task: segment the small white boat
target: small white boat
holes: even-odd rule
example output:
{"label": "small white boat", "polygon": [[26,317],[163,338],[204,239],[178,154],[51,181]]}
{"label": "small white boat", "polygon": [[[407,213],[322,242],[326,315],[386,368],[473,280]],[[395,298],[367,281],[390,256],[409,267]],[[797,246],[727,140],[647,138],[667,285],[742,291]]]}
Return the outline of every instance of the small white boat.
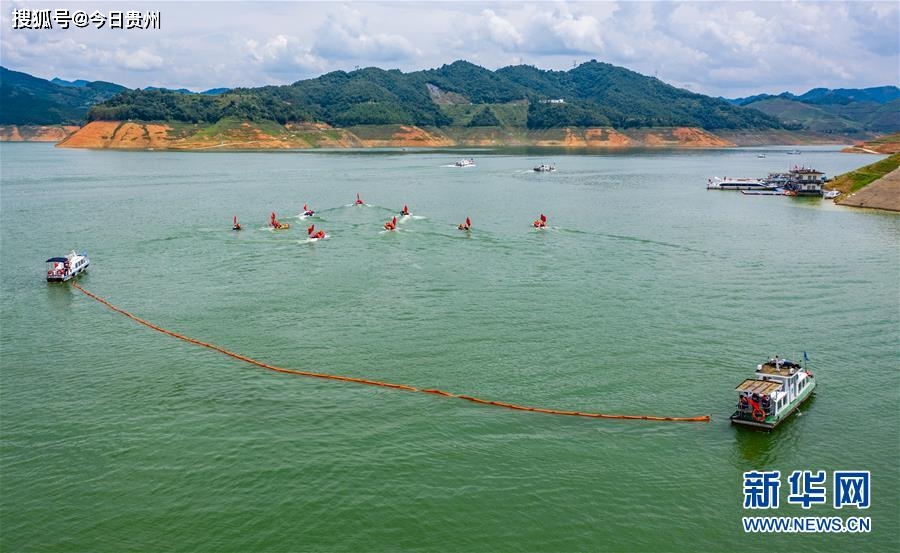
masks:
{"label": "small white boat", "polygon": [[836,199],[841,193],[840,191],[836,190],[828,190],[823,192],[823,198],[826,199]]}
{"label": "small white boat", "polygon": [[737,409],[730,418],[731,423],[769,430],[774,428],[792,414],[804,402],[811,396],[817,384],[811,372],[799,364],[776,356],[757,366],[755,379],[745,379],[735,390],[739,395]]}
{"label": "small white boat", "polygon": [[552,165],[545,164],[541,164],[535,167],[532,169],[536,172],[550,172],[555,171],[555,167]]}
{"label": "small white boat", "polygon": [[455,168],[456,167],[471,167],[475,166],[475,162],[473,158],[463,158],[465,159],[461,159],[454,163]]}
{"label": "small white boat", "polygon": [[89,259],[86,252],[78,254],[74,250],[64,257],[54,257],[47,260],[47,281],[54,282],[62,282],[70,280],[87,269],[90,263]]}
{"label": "small white boat", "polygon": [[766,154],[762,153],[759,154],[758,153],[756,157],[762,159],[766,158]]}

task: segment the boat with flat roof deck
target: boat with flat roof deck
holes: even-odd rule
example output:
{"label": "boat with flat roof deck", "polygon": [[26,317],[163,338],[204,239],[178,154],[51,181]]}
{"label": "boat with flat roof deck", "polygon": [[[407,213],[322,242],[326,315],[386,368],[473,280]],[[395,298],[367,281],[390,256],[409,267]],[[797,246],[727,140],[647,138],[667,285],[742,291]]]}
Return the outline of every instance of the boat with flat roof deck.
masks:
{"label": "boat with flat roof deck", "polygon": [[730,417],[731,423],[767,430],[773,429],[795,412],[811,395],[816,386],[816,382],[811,371],[797,363],[776,356],[758,365],[756,369],[756,378],[747,379],[734,389],[738,392],[738,402],[736,410]]}
{"label": "boat with flat roof deck", "polygon": [[747,178],[713,177],[708,179],[707,185],[707,189],[722,190],[762,190],[771,188],[766,182],[760,179]]}
{"label": "boat with flat roof deck", "polygon": [[53,257],[46,260],[47,265],[48,263],[46,278],[48,282],[65,282],[75,277],[83,272],[88,268],[90,261],[86,252],[77,253],[73,250],[64,257]]}

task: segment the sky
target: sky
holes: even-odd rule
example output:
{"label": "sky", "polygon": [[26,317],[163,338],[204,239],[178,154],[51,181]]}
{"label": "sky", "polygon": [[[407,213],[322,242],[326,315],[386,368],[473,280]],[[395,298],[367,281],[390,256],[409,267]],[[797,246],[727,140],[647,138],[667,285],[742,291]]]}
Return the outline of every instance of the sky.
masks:
{"label": "sky", "polygon": [[[900,84],[900,1],[654,1],[530,2],[461,0],[445,1],[198,1],[64,0],[46,1],[0,0],[0,65],[43,78],[103,80],[134,88],[153,86],[199,91],[219,87],[281,85],[335,71],[375,66],[408,72],[439,67],[462,59],[492,70],[521,63],[542,69],[565,70],[593,59],[620,66],[694,92],[730,98],[787,91],[798,94],[813,88],[858,88]],[[147,28],[97,28],[96,23],[63,29],[55,17],[57,9],[115,18],[114,12],[159,13],[158,25]],[[37,28],[38,15],[26,20],[21,11],[49,10],[51,28]]]}

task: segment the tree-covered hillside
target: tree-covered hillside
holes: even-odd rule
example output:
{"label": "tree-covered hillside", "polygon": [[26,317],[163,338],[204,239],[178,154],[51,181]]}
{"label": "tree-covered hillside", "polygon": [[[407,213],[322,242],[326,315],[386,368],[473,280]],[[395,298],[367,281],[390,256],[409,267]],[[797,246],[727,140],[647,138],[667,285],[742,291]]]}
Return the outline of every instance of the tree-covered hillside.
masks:
{"label": "tree-covered hillside", "polygon": [[93,105],[108,99],[125,90],[123,86],[100,81],[91,82],[79,81],[77,86],[56,84],[50,81],[19,72],[0,67],[0,124],[25,125],[36,125],[81,124],[85,121],[88,111]]}
{"label": "tree-covered hillside", "polygon": [[799,96],[786,92],[776,96],[766,94],[730,100],[733,104],[756,109],[777,118],[785,127],[797,130],[807,130],[829,133],[854,133],[862,131],[869,131],[879,133],[890,133],[900,131],[900,89],[895,85],[860,89],[837,89],[815,88]]}
{"label": "tree-covered hillside", "polygon": [[399,71],[368,68],[350,72],[338,71],[290,85],[233,90],[215,97],[203,97],[156,90],[129,91],[99,105],[90,112],[91,120],[167,120],[193,122],[213,122],[227,116],[256,121],[271,120],[281,123],[317,121],[340,127],[367,125],[402,124],[443,127],[459,124],[465,125],[502,126],[503,122],[493,111],[480,109],[478,118],[469,117],[465,123],[454,123],[452,105],[463,103],[498,107],[512,103],[527,104],[527,128],[538,129],[573,126],[657,127],[662,126],[689,126],[710,129],[760,129],[781,127],[776,119],[756,111],[732,105],[727,102],[678,89],[653,78],[607,64],[591,61],[569,71],[547,71],[527,66],[508,67],[493,72],[462,60],[439,68],[405,74]]}

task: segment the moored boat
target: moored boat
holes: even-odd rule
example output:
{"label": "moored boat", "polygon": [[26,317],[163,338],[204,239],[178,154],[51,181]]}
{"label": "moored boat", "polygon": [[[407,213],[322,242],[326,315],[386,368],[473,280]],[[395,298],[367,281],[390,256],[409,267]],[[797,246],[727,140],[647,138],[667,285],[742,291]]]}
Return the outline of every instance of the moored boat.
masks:
{"label": "moored boat", "polygon": [[766,178],[762,179],[768,186],[782,188],[785,190],[785,195],[793,196],[802,195],[817,195],[821,196],[824,192],[822,186],[828,180],[824,172],[802,166],[794,166],[787,172],[779,172],[769,173]]}
{"label": "moored boat", "polygon": [[57,257],[49,258],[46,262],[48,265],[46,279],[51,282],[62,282],[70,280],[87,269],[90,263],[89,259],[86,252],[76,253],[74,250],[64,257]]}
{"label": "moored boat", "polygon": [[812,372],[799,364],[776,356],[757,366],[755,379],[745,379],[735,390],[739,394],[737,408],[730,418],[731,423],[769,430],[773,429],[798,409],[800,405],[810,397],[816,385]]}
{"label": "moored boat", "polygon": [[767,183],[760,179],[746,178],[713,177],[708,180],[707,189],[726,190],[761,190],[771,188]]}

